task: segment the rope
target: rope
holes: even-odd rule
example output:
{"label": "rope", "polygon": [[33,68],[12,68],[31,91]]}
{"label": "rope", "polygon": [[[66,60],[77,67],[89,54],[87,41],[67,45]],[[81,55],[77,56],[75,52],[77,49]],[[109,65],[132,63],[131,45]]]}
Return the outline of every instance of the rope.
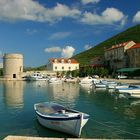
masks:
{"label": "rope", "polygon": [[103,123],[93,119],[92,120],[101,125],[111,128],[115,129],[121,132],[125,132],[125,133],[129,134],[140,137],[140,135],[138,134],[137,134],[123,130],[116,128],[113,127],[109,125]]}

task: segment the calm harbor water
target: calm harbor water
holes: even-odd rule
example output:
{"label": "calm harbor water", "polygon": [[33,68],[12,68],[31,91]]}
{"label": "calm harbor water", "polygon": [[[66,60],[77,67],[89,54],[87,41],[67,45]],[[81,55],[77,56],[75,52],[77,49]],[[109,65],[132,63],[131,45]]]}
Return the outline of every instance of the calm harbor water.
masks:
{"label": "calm harbor water", "polygon": [[47,129],[40,125],[37,120],[35,114],[33,107],[35,103],[47,101],[53,101],[75,109],[89,114],[90,118],[88,122],[85,126],[82,131],[81,137],[84,138],[140,138],[140,100],[129,100],[115,94],[111,91],[100,89],[95,89],[93,88],[80,86],[79,84],[66,83],[62,84],[49,84],[45,81],[36,82],[14,81],[6,81],[4,82],[0,82],[0,125],[1,123],[0,132],[0,139],[2,139],[8,135],[36,136],[47,137],[72,137],[72,136],[62,133]]}

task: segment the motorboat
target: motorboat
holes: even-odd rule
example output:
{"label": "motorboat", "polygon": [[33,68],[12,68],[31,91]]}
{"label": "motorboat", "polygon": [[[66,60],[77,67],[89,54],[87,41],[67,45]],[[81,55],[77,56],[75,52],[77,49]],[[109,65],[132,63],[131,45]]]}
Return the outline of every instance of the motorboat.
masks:
{"label": "motorboat", "polygon": [[113,83],[109,84],[108,82],[107,87],[109,89],[115,89],[117,85],[117,83]]}
{"label": "motorboat", "polygon": [[46,81],[48,79],[44,77],[41,73],[36,72],[31,75],[25,77],[25,80],[28,81]]}
{"label": "motorboat", "polygon": [[50,84],[58,84],[62,83],[62,79],[55,77],[50,78],[48,81]]}
{"label": "motorboat", "polygon": [[80,82],[79,84],[93,84],[93,80],[92,77],[88,77],[90,76],[83,78]]}
{"label": "motorboat", "polygon": [[123,94],[128,98],[140,98],[140,86],[130,86],[127,88],[123,88],[117,89],[118,92]]}
{"label": "motorboat", "polygon": [[66,77],[64,80],[64,82],[72,83],[76,83],[77,82],[77,78],[71,77]]}
{"label": "motorboat", "polygon": [[106,88],[107,87],[106,84],[100,83],[96,83],[95,86],[97,88]]}
{"label": "motorboat", "polygon": [[65,107],[59,104],[51,102],[45,102],[41,103],[38,103],[34,105],[34,107],[39,123],[47,128],[58,131],[70,134],[77,137],[80,137],[82,129],[87,122],[89,118],[89,115],[85,113],[81,112],[71,109]]}
{"label": "motorboat", "polygon": [[125,88],[129,88],[129,84],[117,84],[119,85],[115,86],[115,89],[120,89]]}
{"label": "motorboat", "polygon": [[106,85],[111,84],[117,84],[115,83],[117,82],[113,81],[101,80],[101,84],[102,83]]}

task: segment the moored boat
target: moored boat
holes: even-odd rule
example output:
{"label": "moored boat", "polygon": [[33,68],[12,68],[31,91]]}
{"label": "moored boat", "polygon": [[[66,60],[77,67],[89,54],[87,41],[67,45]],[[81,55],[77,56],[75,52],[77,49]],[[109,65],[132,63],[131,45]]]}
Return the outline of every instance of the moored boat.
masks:
{"label": "moored boat", "polygon": [[59,131],[67,133],[75,136],[80,137],[82,129],[87,122],[89,118],[89,115],[72,109],[69,109],[59,104],[51,102],[45,102],[41,103],[38,103],[34,105],[35,113],[36,111],[37,118],[40,124],[48,128]]}
{"label": "moored boat", "polygon": [[50,78],[48,81],[50,84],[58,84],[62,83],[62,79],[55,77]]}
{"label": "moored boat", "polygon": [[138,86],[130,86],[127,88],[123,88],[117,89],[118,92],[123,94],[128,98],[140,98],[140,87]]}
{"label": "moored boat", "polygon": [[46,81],[48,79],[44,77],[43,76],[41,73],[36,72],[31,75],[25,77],[25,80],[28,81]]}
{"label": "moored boat", "polygon": [[92,77],[86,77],[82,79],[79,84],[93,84],[93,80]]}

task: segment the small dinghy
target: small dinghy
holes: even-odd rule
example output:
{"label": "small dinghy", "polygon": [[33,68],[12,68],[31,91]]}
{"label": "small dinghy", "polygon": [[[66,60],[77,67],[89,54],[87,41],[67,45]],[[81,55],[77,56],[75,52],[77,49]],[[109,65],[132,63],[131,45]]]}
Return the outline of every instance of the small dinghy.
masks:
{"label": "small dinghy", "polygon": [[34,105],[35,113],[36,111],[37,118],[40,124],[48,128],[63,132],[70,134],[77,137],[80,137],[82,129],[87,122],[89,118],[89,115],[72,109],[69,109],[63,106],[56,103],[50,102],[44,102],[42,103],[38,103]]}

